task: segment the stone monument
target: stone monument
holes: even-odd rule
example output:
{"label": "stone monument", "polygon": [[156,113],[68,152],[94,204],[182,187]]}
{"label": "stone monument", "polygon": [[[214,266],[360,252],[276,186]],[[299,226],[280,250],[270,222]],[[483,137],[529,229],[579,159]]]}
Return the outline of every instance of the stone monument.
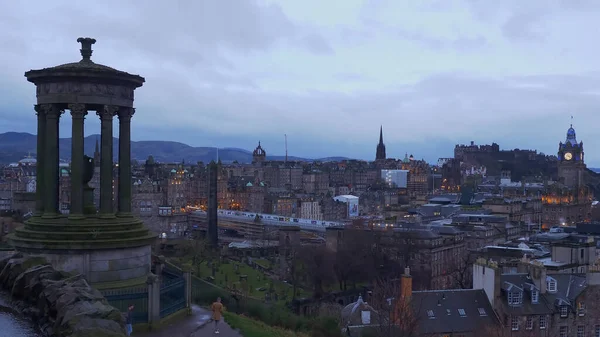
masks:
{"label": "stone monument", "polygon": [[[151,245],[155,238],[138,218],[133,217],[131,211],[131,172],[130,123],[135,110],[133,106],[135,89],[143,85],[145,78],[95,63],[91,60],[92,46],[97,40],[90,38],[80,38],[76,41],[81,43],[81,61],[38,70],[31,70],[25,73],[26,79],[36,85],[37,104],[33,107],[37,114],[37,143],[36,206],[34,215],[8,237],[16,250],[34,255],[43,255],[56,269],[83,274],[89,282],[98,288],[117,288],[145,283],[151,267]],[[59,121],[65,110],[69,110],[72,120],[71,173],[71,203],[68,215],[60,214],[59,206]],[[86,184],[93,178],[94,161],[84,154],[84,119],[91,110],[101,119],[100,196],[99,211],[93,205],[93,189]],[[113,209],[113,117],[119,119],[118,184],[118,209]]]}
{"label": "stone monument", "polygon": [[218,208],[217,191],[218,177],[219,165],[213,161],[208,165],[208,205],[207,212],[208,222],[207,233],[208,241],[212,248],[218,248],[218,216],[217,212]]}

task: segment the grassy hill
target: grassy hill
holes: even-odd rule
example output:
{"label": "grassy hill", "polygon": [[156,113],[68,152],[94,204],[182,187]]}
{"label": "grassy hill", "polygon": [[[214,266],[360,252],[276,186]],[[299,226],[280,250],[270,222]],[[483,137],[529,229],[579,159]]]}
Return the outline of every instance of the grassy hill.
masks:
{"label": "grassy hill", "polygon": [[[183,143],[171,141],[132,141],[131,146],[132,158],[138,160],[144,160],[152,155],[157,162],[179,162],[183,160],[190,163],[195,163],[199,161],[208,162],[217,158],[217,147],[193,147]],[[8,132],[0,134],[0,164],[6,164],[20,160],[29,154],[36,155],[37,137],[28,133]],[[218,150],[218,157],[225,163],[236,161],[249,164],[252,160],[252,151],[236,148],[223,148]],[[70,160],[71,138],[61,138],[59,142],[60,152],[60,159]],[[100,135],[92,135],[85,138],[85,153],[89,156],[93,156],[96,141],[100,142]],[[118,159],[118,138],[113,138],[114,159]],[[339,157],[330,157],[313,160],[322,161],[341,160],[347,158]],[[289,160],[312,161],[313,159],[294,157],[289,157]],[[284,156],[267,156],[271,160],[283,160]]]}

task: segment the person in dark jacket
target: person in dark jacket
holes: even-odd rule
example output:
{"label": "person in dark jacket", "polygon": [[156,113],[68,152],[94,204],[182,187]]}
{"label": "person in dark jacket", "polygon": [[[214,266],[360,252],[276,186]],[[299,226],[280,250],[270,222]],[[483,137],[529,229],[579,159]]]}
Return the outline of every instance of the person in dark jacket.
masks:
{"label": "person in dark jacket", "polygon": [[131,336],[132,330],[132,324],[133,320],[132,313],[134,309],[134,305],[132,304],[130,304],[128,308],[128,311],[126,317],[126,334],[127,336]]}

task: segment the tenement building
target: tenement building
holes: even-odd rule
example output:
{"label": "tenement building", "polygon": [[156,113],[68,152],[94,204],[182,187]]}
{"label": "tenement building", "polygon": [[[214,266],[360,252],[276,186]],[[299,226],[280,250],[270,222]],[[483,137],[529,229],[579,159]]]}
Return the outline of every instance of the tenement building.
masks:
{"label": "tenement building", "polygon": [[537,261],[523,260],[518,273],[504,274],[498,267],[494,261],[482,259],[473,265],[473,279],[474,289],[483,289],[501,321],[505,322],[503,334],[492,334],[496,336],[556,336],[563,337],[574,336],[583,337],[600,335],[600,275],[597,265],[586,273],[553,274]]}

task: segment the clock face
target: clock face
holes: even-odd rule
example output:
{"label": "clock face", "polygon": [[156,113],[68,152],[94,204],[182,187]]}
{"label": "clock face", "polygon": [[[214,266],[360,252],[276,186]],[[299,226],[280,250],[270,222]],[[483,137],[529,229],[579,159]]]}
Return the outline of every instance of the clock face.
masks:
{"label": "clock face", "polygon": [[569,152],[568,152],[564,154],[564,158],[567,160],[571,160],[572,158],[572,154]]}

